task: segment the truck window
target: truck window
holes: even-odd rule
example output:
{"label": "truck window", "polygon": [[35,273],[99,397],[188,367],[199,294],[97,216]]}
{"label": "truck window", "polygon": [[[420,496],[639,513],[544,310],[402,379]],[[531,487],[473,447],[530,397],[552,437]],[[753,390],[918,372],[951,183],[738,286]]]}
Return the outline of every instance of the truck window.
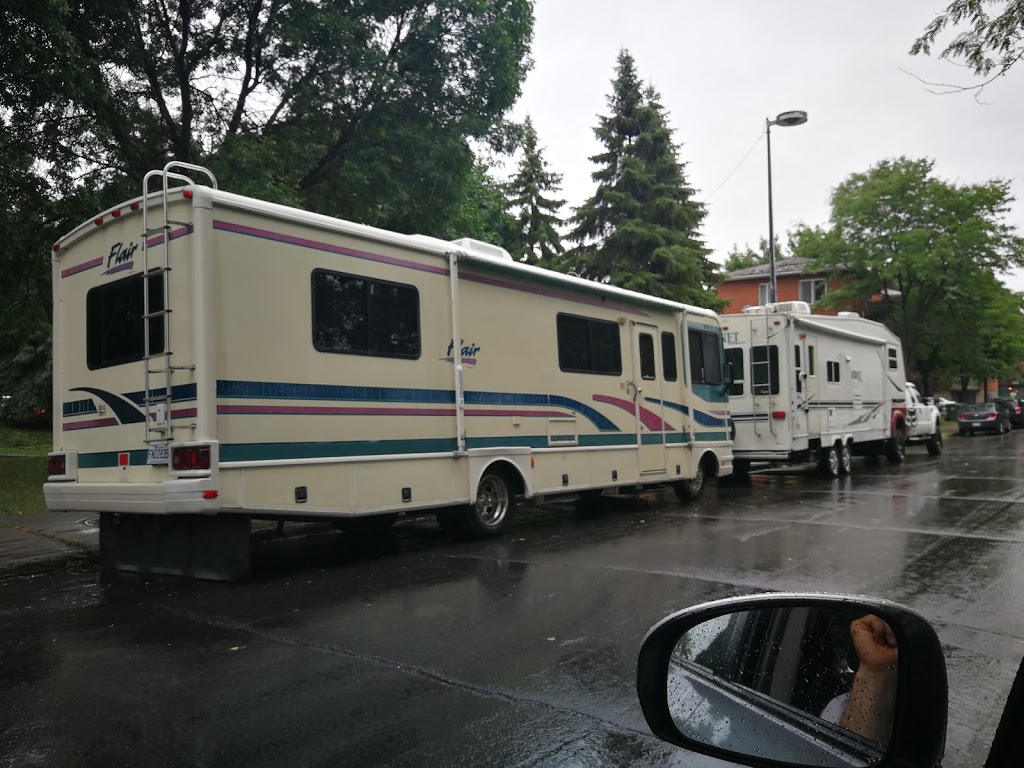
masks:
{"label": "truck window", "polygon": [[314,270],[312,278],[313,342],[315,349],[322,352],[417,359],[421,354],[418,290],[412,286],[323,270]]}
{"label": "truck window", "polygon": [[[86,353],[88,369],[94,370],[142,360],[145,354],[143,275],[138,274],[93,288],[86,295]],[[149,319],[149,336],[150,354],[161,354],[165,348],[165,322],[163,317]],[[163,310],[163,273],[155,273],[148,278],[150,313]]]}
{"label": "truck window", "polygon": [[618,375],[622,374],[621,351],[618,323],[610,321],[564,314],[558,314],[556,321],[559,367],[562,371],[608,375]]}
{"label": "truck window", "polygon": [[718,334],[711,332],[689,329],[688,334],[690,357],[691,384],[706,384],[717,385],[722,383],[721,344],[721,338]]}
{"label": "truck window", "polygon": [[760,345],[751,347],[751,364],[752,394],[756,396],[775,395],[779,393],[778,345]]}
{"label": "truck window", "polygon": [[742,396],[744,393],[745,370],[744,365],[744,354],[742,348],[726,348],[724,353],[727,366],[731,366],[732,376],[733,380],[728,392],[730,397]]}
{"label": "truck window", "polygon": [[655,354],[653,337],[649,334],[641,333],[638,338],[639,344],[639,352],[641,372],[641,378],[645,380],[653,380],[656,376],[656,371]]}
{"label": "truck window", "polygon": [[662,351],[663,372],[665,381],[676,381],[678,376],[675,341],[674,333],[666,332],[661,333]]}

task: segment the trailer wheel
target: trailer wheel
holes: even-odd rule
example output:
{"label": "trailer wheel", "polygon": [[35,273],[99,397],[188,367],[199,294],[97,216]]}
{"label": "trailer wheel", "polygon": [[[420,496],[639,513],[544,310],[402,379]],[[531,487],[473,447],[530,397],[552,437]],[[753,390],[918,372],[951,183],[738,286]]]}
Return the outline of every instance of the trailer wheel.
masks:
{"label": "trailer wheel", "polygon": [[480,538],[498,535],[502,532],[508,519],[513,497],[509,482],[502,473],[489,469],[481,478],[478,485],[476,501],[472,504],[441,510],[436,515],[439,524],[447,533],[457,538]]}
{"label": "trailer wheel", "polygon": [[837,478],[840,474],[840,458],[839,453],[835,446],[829,446],[823,450],[820,469],[823,476],[830,478]]}
{"label": "trailer wheel", "polygon": [[906,449],[904,429],[900,425],[889,440],[886,451],[886,455],[890,463],[897,464],[904,462]]}
{"label": "trailer wheel", "polygon": [[843,443],[839,450],[839,471],[841,475],[850,475],[852,472],[852,452],[849,444]]}
{"label": "trailer wheel", "polygon": [[706,483],[706,474],[703,460],[698,465],[694,478],[687,480],[683,480],[673,483],[673,489],[680,501],[689,502],[697,501],[703,493]]}
{"label": "trailer wheel", "polygon": [[940,428],[937,423],[934,433],[929,440],[926,445],[928,453],[933,456],[940,456],[943,450],[943,442]]}

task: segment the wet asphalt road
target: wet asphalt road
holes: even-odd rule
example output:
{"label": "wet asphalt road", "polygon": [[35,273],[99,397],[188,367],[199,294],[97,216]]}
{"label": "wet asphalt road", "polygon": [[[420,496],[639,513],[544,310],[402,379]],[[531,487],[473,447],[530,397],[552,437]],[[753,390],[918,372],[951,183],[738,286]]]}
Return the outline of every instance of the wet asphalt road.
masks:
{"label": "wet asphalt road", "polygon": [[891,598],[915,608],[935,624],[945,648],[950,684],[950,720],[945,766],[981,766],[1024,647],[1024,431],[1008,435],[947,440],[947,453],[938,460],[913,447],[903,467],[855,465],[854,477],[830,482],[811,475],[776,475],[712,490],[698,506],[685,507],[666,497],[621,503],[600,517],[579,519],[564,507],[528,512],[498,541],[450,544],[428,520],[398,526],[395,538],[370,554],[343,536],[325,532],[259,545],[258,577],[241,586],[100,575],[91,570],[0,580],[0,766],[387,766],[710,765],[652,737],[642,717],[634,690],[635,655],[647,627],[668,613],[710,599],[764,590],[835,590]]}

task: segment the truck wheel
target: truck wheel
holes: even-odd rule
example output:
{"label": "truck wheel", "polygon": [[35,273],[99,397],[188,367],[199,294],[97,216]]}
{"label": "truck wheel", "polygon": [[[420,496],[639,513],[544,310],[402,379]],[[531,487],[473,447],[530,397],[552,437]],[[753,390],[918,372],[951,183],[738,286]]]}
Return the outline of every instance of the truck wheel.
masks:
{"label": "truck wheel", "polygon": [[440,527],[455,538],[480,538],[498,535],[502,532],[507,522],[513,498],[509,483],[502,473],[488,470],[481,478],[478,487],[476,500],[473,504],[445,509],[435,514]]}
{"label": "truck wheel", "polygon": [[906,449],[904,429],[899,426],[887,443],[886,455],[890,463],[897,464],[904,462]]}
{"label": "truck wheel", "polygon": [[693,502],[699,499],[703,493],[705,486],[705,473],[703,461],[697,466],[695,477],[689,480],[684,480],[673,483],[673,489],[680,501],[689,502]]}
{"label": "truck wheel", "polygon": [[821,473],[824,477],[835,478],[839,476],[840,472],[840,460],[839,453],[835,446],[829,446],[823,450],[820,467]]}
{"label": "truck wheel", "polygon": [[936,456],[941,455],[943,448],[943,442],[940,428],[938,423],[936,423],[934,433],[928,441],[926,446],[929,455]]}
{"label": "truck wheel", "polygon": [[839,470],[841,475],[850,475],[852,472],[852,452],[850,446],[844,443],[839,450]]}

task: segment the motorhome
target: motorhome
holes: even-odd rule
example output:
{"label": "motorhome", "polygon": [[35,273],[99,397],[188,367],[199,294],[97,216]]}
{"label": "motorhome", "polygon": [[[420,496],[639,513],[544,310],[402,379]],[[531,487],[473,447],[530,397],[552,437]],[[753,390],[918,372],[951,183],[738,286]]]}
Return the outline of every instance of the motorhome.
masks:
{"label": "motorhome", "polygon": [[700,495],[706,478],[731,474],[732,456],[719,319],[714,312],[519,263],[495,245],[399,234],[220,191],[208,170],[174,163],[145,177],[142,196],[104,211],[53,244],[55,441],[44,495],[50,510],[99,513],[102,555],[109,566],[131,569],[241,574],[248,568],[249,519],[329,519],[350,527],[386,526],[400,513],[436,512],[441,524],[458,535],[491,535],[503,530],[513,500],[668,484],[686,499]]}
{"label": "motorhome", "polygon": [[884,454],[893,462],[903,462],[907,432],[904,359],[899,339],[883,325],[847,311],[834,316],[812,314],[806,302],[785,302],[746,308],[743,313],[722,317],[726,360],[732,375],[728,401],[735,426],[734,463],[737,472],[747,472],[752,462],[817,463],[826,475],[850,474],[854,455],[874,457]]}

